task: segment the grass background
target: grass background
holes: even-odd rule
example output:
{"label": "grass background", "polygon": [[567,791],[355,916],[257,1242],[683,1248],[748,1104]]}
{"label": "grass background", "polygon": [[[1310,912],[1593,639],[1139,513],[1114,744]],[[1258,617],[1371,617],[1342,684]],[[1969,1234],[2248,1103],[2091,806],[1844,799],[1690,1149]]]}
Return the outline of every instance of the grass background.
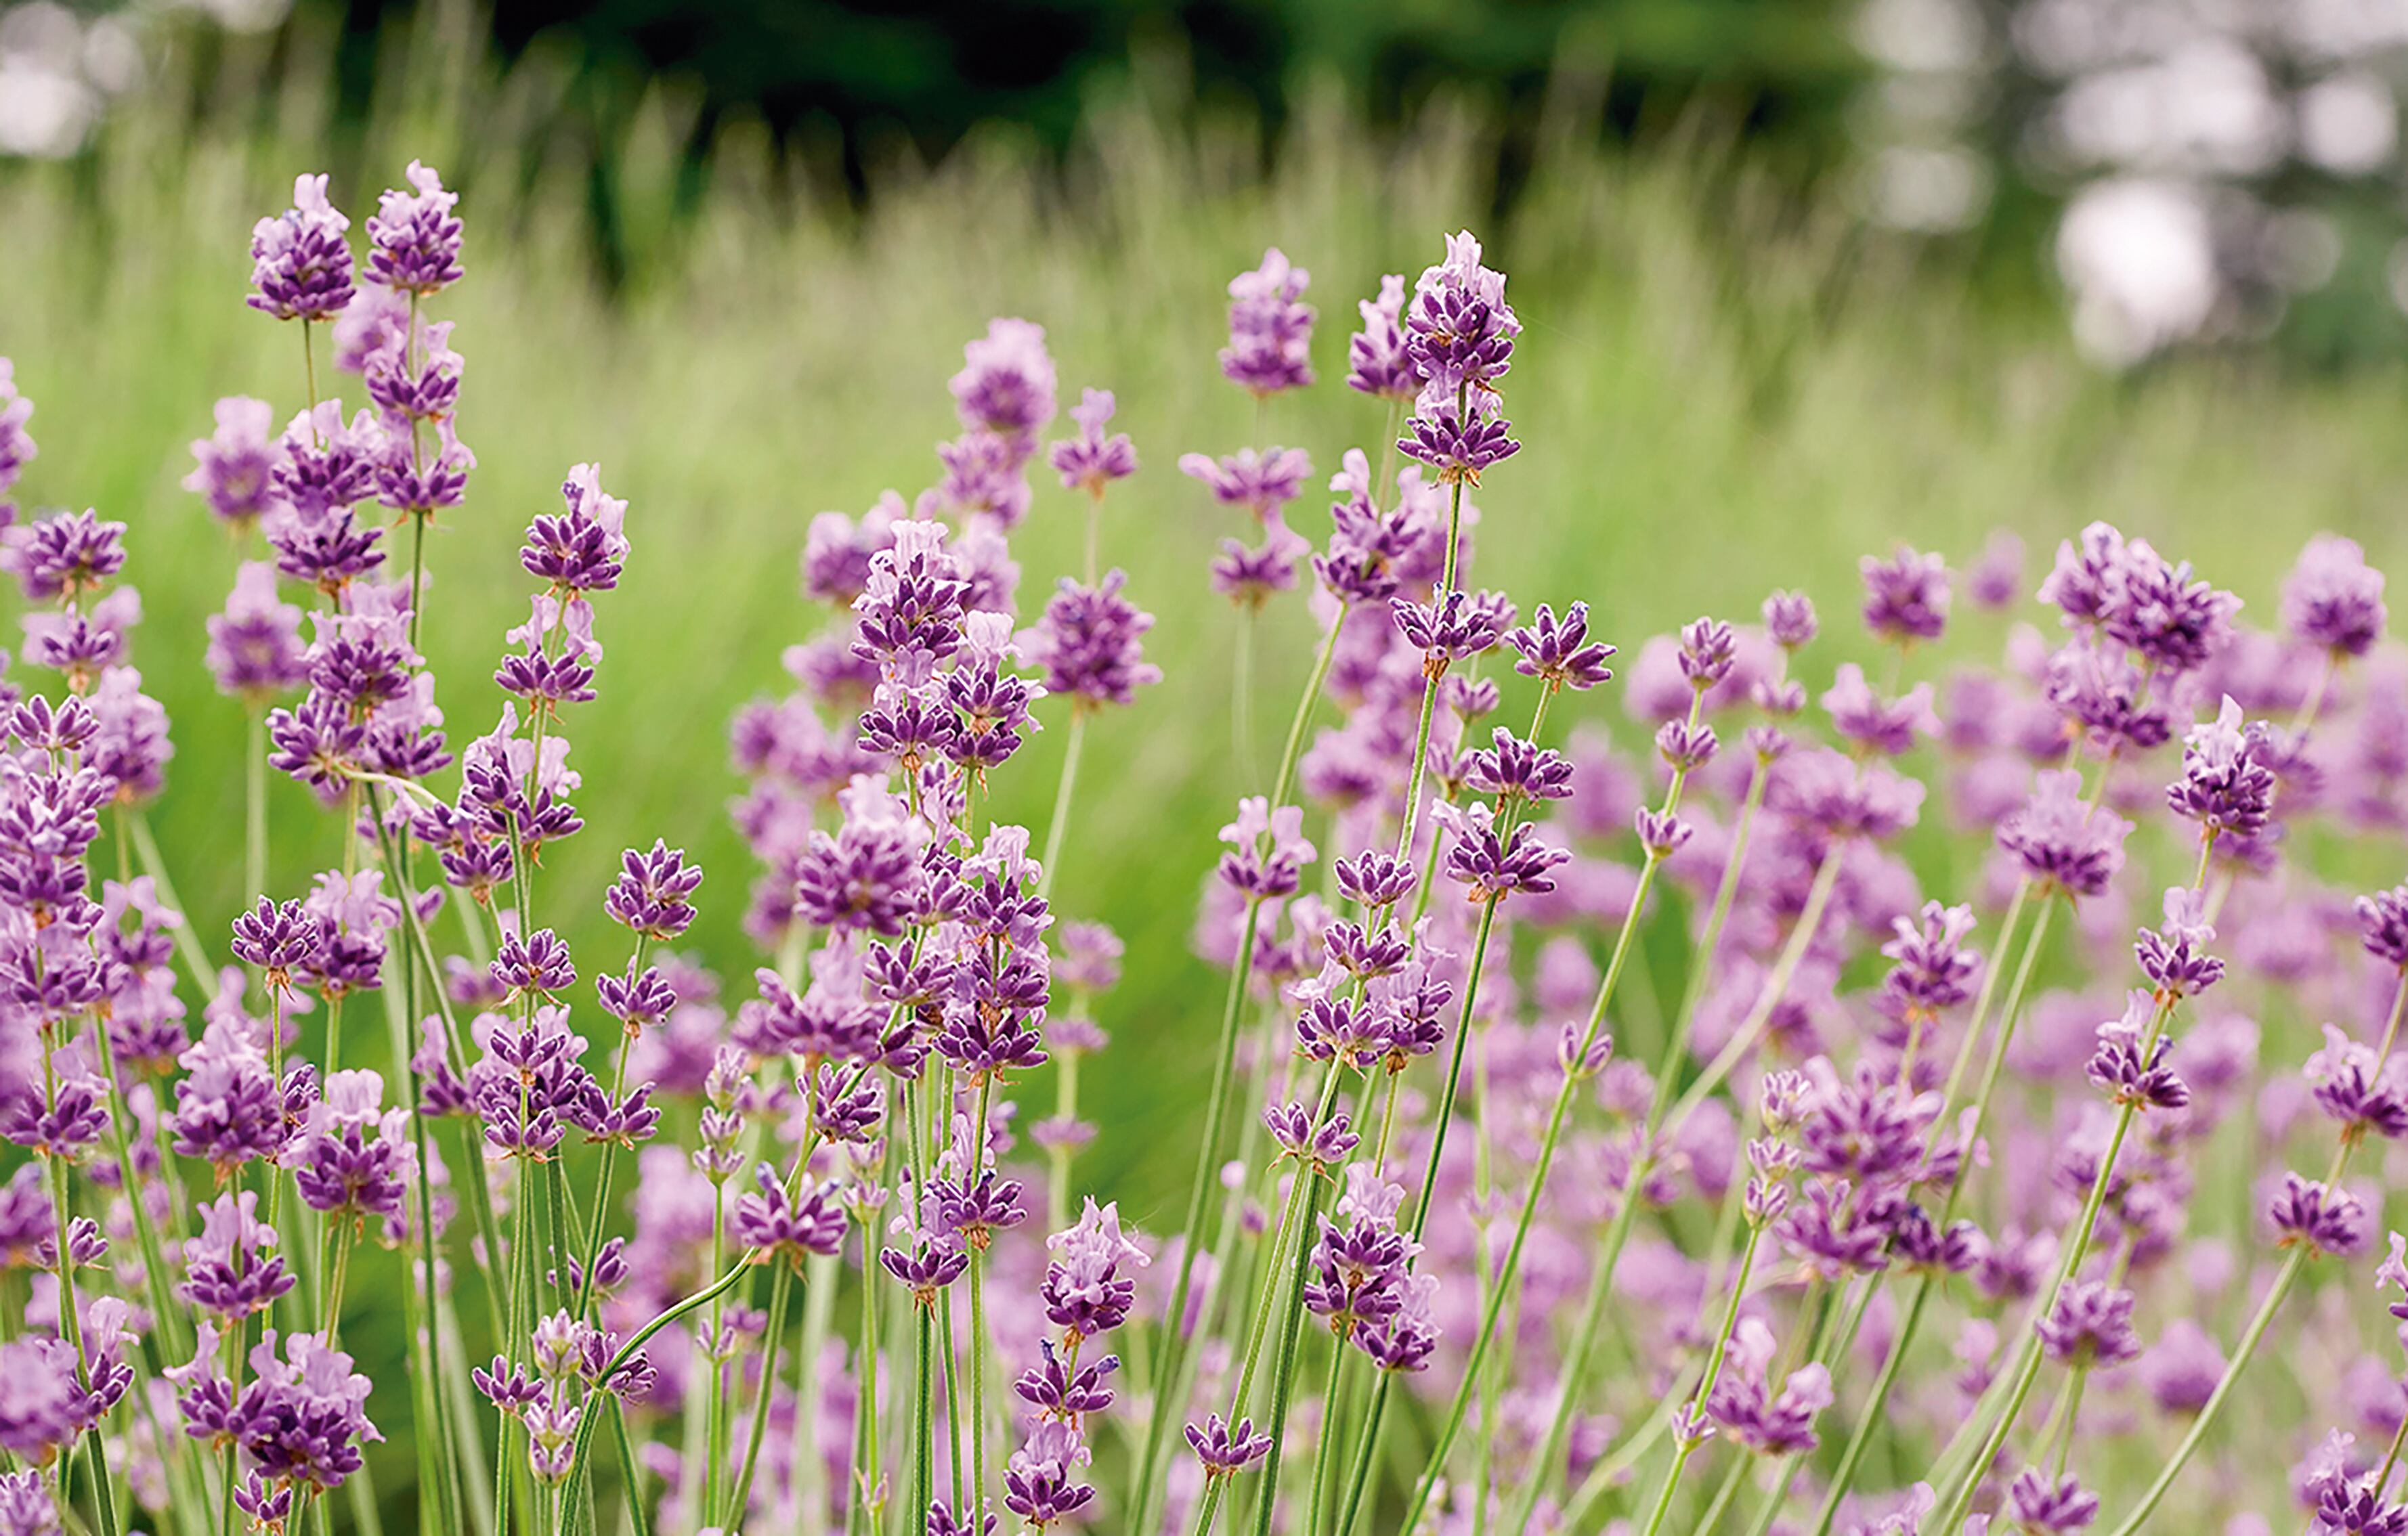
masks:
{"label": "grass background", "polygon": [[[2026,537],[2035,576],[2057,537],[2107,517],[2266,606],[2302,540],[2326,527],[2359,537],[2379,565],[2408,556],[2407,369],[2303,377],[2246,354],[2198,355],[2116,378],[2080,364],[2047,294],[1977,291],[1948,251],[1885,243],[1755,174],[1744,151],[1676,132],[1641,155],[1599,152],[1569,102],[1510,218],[1495,219],[1478,120],[1440,102],[1406,134],[1372,141],[1328,104],[1305,107],[1271,157],[1244,122],[1197,121],[1145,78],[1095,103],[1083,147],[1061,168],[1001,130],[978,136],[939,167],[890,166],[866,205],[826,202],[752,138],[724,139],[691,217],[673,220],[681,120],[668,97],[651,101],[612,175],[649,256],[631,281],[607,292],[580,253],[584,186],[569,173],[525,175],[523,134],[559,86],[533,64],[499,78],[436,45],[393,81],[370,123],[338,130],[306,88],[257,99],[234,67],[214,94],[128,111],[76,163],[0,166],[0,353],[13,357],[41,448],[19,500],[124,519],[147,610],[135,657],[177,726],[170,790],[152,816],[183,896],[215,952],[239,897],[243,722],[202,668],[203,619],[220,605],[237,554],[179,480],[219,394],[258,393],[288,416],[302,401],[298,334],[244,307],[250,222],[286,206],[292,175],[331,164],[356,222],[416,155],[466,188],[467,279],[432,306],[467,359],[461,431],[480,458],[467,502],[431,541],[427,647],[456,745],[489,729],[499,699],[489,674],[529,589],[513,550],[571,462],[598,459],[636,543],[624,587],[601,604],[602,696],[571,721],[588,829],[547,863],[538,916],[578,943],[587,974],[621,957],[597,904],[620,847],[666,836],[710,872],[690,946],[738,982],[757,959],[737,927],[752,865],[727,822],[726,720],[743,701],[785,688],[778,651],[824,622],[797,594],[796,560],[810,517],[930,483],[961,344],[1000,313],[1044,324],[1068,400],[1084,384],[1114,388],[1145,467],[1107,503],[1103,548],[1160,620],[1147,647],[1168,680],[1096,725],[1056,900],[1065,915],[1107,919],[1128,940],[1127,979],[1102,1012],[1117,1044],[1085,1091],[1103,1131],[1082,1176],[1166,1220],[1202,1107],[1197,1065],[1216,1018],[1221,983],[1186,952],[1197,886],[1235,797],[1254,786],[1229,755],[1231,612],[1207,591],[1203,564],[1233,522],[1173,468],[1178,454],[1257,442],[1253,403],[1216,374],[1226,280],[1274,242],[1312,273],[1321,385],[1270,407],[1264,436],[1311,449],[1318,478],[1381,430],[1381,408],[1340,386],[1354,300],[1437,258],[1445,231],[1480,227],[1526,325],[1509,395],[1523,453],[1488,476],[1475,576],[1522,603],[1590,601],[1599,633],[1626,647],[1701,611],[1742,617],[1776,584],[1813,590],[1847,654],[1857,554],[1904,541],[1967,559],[1998,525]],[[272,784],[275,890],[290,895],[339,856],[334,822],[282,780]],[[1049,482],[1016,543],[1024,614],[1077,559],[1080,508]],[[1304,671],[1310,629],[1294,601],[1269,615],[1260,645],[1259,736],[1274,738]],[[1062,747],[1049,730],[999,776],[996,815],[1042,824]],[[1576,716],[1621,719],[1612,689],[1577,702]],[[1308,533],[1326,527],[1310,496],[1295,516]]]}

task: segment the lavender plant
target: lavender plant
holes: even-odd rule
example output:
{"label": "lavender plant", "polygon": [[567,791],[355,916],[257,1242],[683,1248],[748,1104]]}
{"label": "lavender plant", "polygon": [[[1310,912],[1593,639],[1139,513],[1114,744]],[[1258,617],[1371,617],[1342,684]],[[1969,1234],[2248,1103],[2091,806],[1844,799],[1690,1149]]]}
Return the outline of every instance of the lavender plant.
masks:
{"label": "lavender plant", "polygon": [[[1080,1188],[1082,1070],[1108,1056],[1121,944],[1054,875],[1077,822],[1084,738],[1141,704],[1150,619],[1103,560],[1111,490],[1140,468],[1109,391],[1088,389],[1057,439],[1058,376],[1039,325],[997,319],[950,382],[960,425],[930,490],[810,524],[800,582],[823,626],[785,654],[796,689],[733,723],[758,965],[743,996],[683,948],[706,874],[646,828],[601,890],[561,890],[544,851],[584,832],[570,732],[604,678],[597,628],[643,523],[581,463],[526,528],[527,617],[497,648],[498,720],[454,750],[423,655],[428,528],[465,505],[464,358],[436,307],[466,273],[455,195],[416,163],[352,244],[320,176],[253,232],[253,307],[299,333],[299,409],[222,399],[187,483],[238,550],[204,660],[249,719],[245,911],[220,935],[186,924],[144,808],[166,790],[169,724],[130,662],[138,608],[121,523],[0,503],[25,641],[0,730],[0,1131],[25,1152],[0,1202],[0,1531],[380,1529],[370,1448],[406,1440],[425,1532],[1129,1530],[1878,1533],[2272,1529],[2244,1467],[2202,1457],[2269,1342],[2297,1338],[2334,1368],[2276,1421],[2301,1454],[2286,1517],[2318,1533],[2408,1531],[2392,1477],[2408,1435],[2408,1387],[2365,1292],[2408,1320],[2408,1237],[2361,1274],[2385,1199],[2375,1159],[2407,1131],[2408,885],[2349,898],[2315,874],[2319,846],[2408,827],[2408,655],[2385,643],[2384,579],[2345,539],[2311,540],[2263,631],[2232,595],[2104,524],[2064,543],[2025,616],[2019,544],[1995,539],[1963,584],[1930,552],[1866,559],[1860,619],[1885,662],[1816,661],[1817,610],[1796,591],[1645,642],[1620,685],[1628,739],[1583,708],[1616,677],[1587,603],[1518,604],[1471,581],[1481,479],[1517,455],[1504,389],[1523,327],[1472,236],[1363,303],[1344,377],[1382,434],[1341,454],[1322,538],[1288,527],[1311,462],[1293,447],[1179,458],[1212,498],[1257,522],[1209,572],[1238,605],[1234,811],[1200,894],[1195,947],[1226,974],[1184,1203],[1140,1222]],[[1305,276],[1276,250],[1234,281],[1225,374],[1262,402],[1313,384]],[[1254,775],[1253,617],[1309,577],[1315,642],[1273,766]],[[1020,626],[1013,529],[1061,510],[1031,480],[1039,452],[1084,518],[1084,562]],[[269,770],[314,790],[326,868],[299,893],[265,889]],[[1068,737],[1043,834],[993,820],[993,784],[1048,723]],[[345,1323],[379,1301],[400,1310],[408,1368],[373,1381],[343,1345]],[[0,359],[0,498],[33,462],[30,412]],[[557,925],[586,901],[625,932],[616,953],[572,955]],[[1969,628],[2004,661],[1937,667],[1937,644]]]}

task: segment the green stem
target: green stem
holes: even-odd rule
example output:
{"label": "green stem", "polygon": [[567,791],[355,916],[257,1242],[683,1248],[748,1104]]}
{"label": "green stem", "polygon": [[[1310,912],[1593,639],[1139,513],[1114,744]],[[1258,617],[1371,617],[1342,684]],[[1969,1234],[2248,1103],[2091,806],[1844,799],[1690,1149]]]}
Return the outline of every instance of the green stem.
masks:
{"label": "green stem", "polygon": [[2133,1512],[2115,1529],[2113,1536],[2133,1536],[2150,1517],[2219,1415],[2313,1249],[2303,1245],[2293,1249],[2274,1279],[2258,1311],[2245,1330],[2214,1392]]}
{"label": "green stem", "polygon": [[1285,1318],[1280,1354],[1271,1379],[1271,1405],[1268,1429],[1271,1448],[1266,1458],[1254,1529],[1255,1536],[1268,1536],[1277,1501],[1277,1488],[1284,1457],[1285,1434],[1303,1309],[1300,1303],[1312,1245],[1307,1236],[1320,1209],[1322,1179],[1311,1179],[1297,1241],[1291,1287],[1292,1301]]}
{"label": "green stem", "polygon": [[[1442,659],[1425,663],[1426,681],[1396,853],[1401,859],[1410,852],[1417,825],[1435,704],[1443,672]],[[1455,589],[1464,482],[1458,478],[1452,483],[1442,575],[1431,601],[1440,604]]]}
{"label": "green stem", "polygon": [[[1170,1420],[1182,1411],[1169,1388],[1180,1380],[1187,1348],[1178,1325],[1185,1314],[1198,1243],[1226,1116],[1240,1017],[1250,975],[1260,903],[1249,901],[1225,1004],[1204,1132],[1191,1181],[1160,1363],[1160,1380],[1137,1471],[1136,1490],[1129,1507],[1131,1530],[1146,1530]],[[1275,808],[1285,800],[1301,749],[1301,745],[1332,661],[1338,638],[1349,610],[1342,604],[1328,629],[1293,715],[1268,804]]]}
{"label": "green stem", "polygon": [[1083,700],[1074,697],[1071,704],[1062,769],[1047,832],[1037,889],[1039,900],[1050,899],[1070,816],[1085,735],[1089,711]]}
{"label": "green stem", "polygon": [[794,1274],[794,1265],[781,1259],[775,1261],[758,1388],[742,1463],[720,1522],[720,1529],[732,1536],[740,1531],[749,1510],[750,1496],[776,1386],[775,1372]]}

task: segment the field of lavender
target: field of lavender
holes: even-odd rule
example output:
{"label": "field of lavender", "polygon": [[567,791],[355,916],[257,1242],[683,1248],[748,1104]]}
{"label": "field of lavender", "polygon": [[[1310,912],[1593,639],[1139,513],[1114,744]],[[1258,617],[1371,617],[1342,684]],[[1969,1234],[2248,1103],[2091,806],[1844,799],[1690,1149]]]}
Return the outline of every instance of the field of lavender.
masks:
{"label": "field of lavender", "polygon": [[[2386,637],[2382,572],[2407,555],[2401,371],[2309,380],[2204,356],[2112,379],[2076,363],[2042,306],[1967,291],[1946,257],[1871,242],[1718,150],[1552,151],[1497,219],[1475,121],[1440,112],[1387,145],[1308,115],[1266,170],[1250,135],[1101,102],[1090,150],[1042,174],[1003,138],[837,206],[739,141],[615,291],[578,255],[578,186],[507,174],[508,92],[484,119],[404,103],[339,148],[366,179],[325,184],[308,100],[236,133],[205,108],[128,113],[86,161],[0,173],[0,498],[21,637],[0,787],[0,1118],[21,1169],[0,1205],[0,1528],[14,1531],[961,1532],[993,1529],[1526,1532],[2400,1531],[2408,1283],[2386,1196],[2408,1088],[2393,1052],[2408,964],[2408,653]],[[676,182],[666,127],[612,195],[665,211]]]}

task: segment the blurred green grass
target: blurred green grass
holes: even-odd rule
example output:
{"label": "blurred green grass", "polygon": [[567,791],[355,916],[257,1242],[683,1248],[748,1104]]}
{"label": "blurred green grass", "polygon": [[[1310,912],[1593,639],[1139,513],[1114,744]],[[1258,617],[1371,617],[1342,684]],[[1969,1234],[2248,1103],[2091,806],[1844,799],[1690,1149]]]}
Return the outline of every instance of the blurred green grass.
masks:
{"label": "blurred green grass", "polygon": [[[250,222],[286,205],[292,175],[328,164],[365,168],[336,194],[359,220],[414,155],[466,188],[467,279],[435,305],[467,360],[461,431],[480,457],[467,503],[433,539],[426,643],[455,745],[490,728],[498,701],[489,673],[529,588],[512,552],[572,462],[594,459],[631,506],[628,576],[600,608],[601,695],[570,723],[588,830],[547,863],[538,917],[570,936],[589,974],[621,957],[597,904],[620,847],[662,836],[693,851],[710,875],[691,946],[740,988],[756,958],[738,927],[752,863],[727,822],[726,721],[745,699],[784,689],[778,652],[824,622],[797,594],[796,562],[810,517],[930,483],[961,344],[1000,313],[1043,323],[1068,398],[1085,384],[1114,388],[1145,467],[1106,505],[1103,548],[1160,620],[1148,644],[1168,680],[1096,724],[1056,899],[1066,915],[1106,919],[1128,940],[1127,978],[1102,1011],[1117,1044],[1085,1091],[1103,1131],[1080,1177],[1158,1220],[1186,1163],[1221,983],[1186,951],[1197,887],[1234,797],[1256,786],[1229,752],[1231,612],[1207,592],[1203,563],[1230,525],[1173,461],[1257,441],[1254,404],[1216,375],[1226,280],[1275,242],[1313,274],[1320,387],[1270,406],[1264,436],[1309,448],[1320,475],[1380,432],[1381,408],[1340,386],[1354,299],[1435,259],[1445,231],[1481,226],[1526,325],[1509,400],[1524,449],[1482,489],[1477,578],[1530,604],[1588,599],[1602,634],[1626,646],[1703,610],[1744,617],[1772,586],[1805,586],[1836,616],[1852,606],[1857,554],[1902,541],[1968,558],[1994,525],[2020,531],[2038,567],[2056,540],[2094,517],[2117,520],[2265,605],[2302,539],[2322,527],[2358,536],[2379,565],[2408,556],[2406,370],[2303,378],[2245,355],[2200,356],[2118,379],[2079,363],[2045,295],[1974,290],[1950,253],[1869,240],[1839,209],[1802,205],[1709,137],[1674,134],[1643,154],[1604,154],[1567,117],[1503,223],[1491,223],[1480,121],[1441,103],[1402,136],[1373,142],[1326,102],[1296,119],[1269,167],[1250,126],[1169,113],[1143,84],[1096,102],[1084,147],[1064,170],[998,129],[934,168],[891,167],[864,208],[823,203],[757,139],[727,136],[689,214],[671,219],[682,118],[658,95],[613,170],[620,206],[652,210],[651,257],[636,279],[607,293],[579,252],[583,186],[574,176],[518,174],[549,83],[537,64],[498,78],[437,50],[397,79],[370,124],[337,135],[308,92],[158,101],[122,115],[82,161],[0,168],[0,352],[14,357],[41,447],[20,499],[123,519],[147,610],[136,660],[175,718],[178,754],[154,821],[185,900],[214,952],[239,898],[243,720],[202,669],[203,619],[220,604],[237,555],[179,480],[221,394],[300,405],[299,337],[243,307]],[[1016,544],[1025,614],[1077,560],[1081,511],[1050,483]],[[290,894],[339,857],[334,820],[277,781],[273,889]],[[1309,626],[1290,602],[1264,628],[1257,738],[1273,738],[1303,674]],[[996,815],[1041,824],[1059,771],[1060,730],[1042,733],[999,778]],[[1612,689],[1582,702],[1590,718],[1621,719]]]}

